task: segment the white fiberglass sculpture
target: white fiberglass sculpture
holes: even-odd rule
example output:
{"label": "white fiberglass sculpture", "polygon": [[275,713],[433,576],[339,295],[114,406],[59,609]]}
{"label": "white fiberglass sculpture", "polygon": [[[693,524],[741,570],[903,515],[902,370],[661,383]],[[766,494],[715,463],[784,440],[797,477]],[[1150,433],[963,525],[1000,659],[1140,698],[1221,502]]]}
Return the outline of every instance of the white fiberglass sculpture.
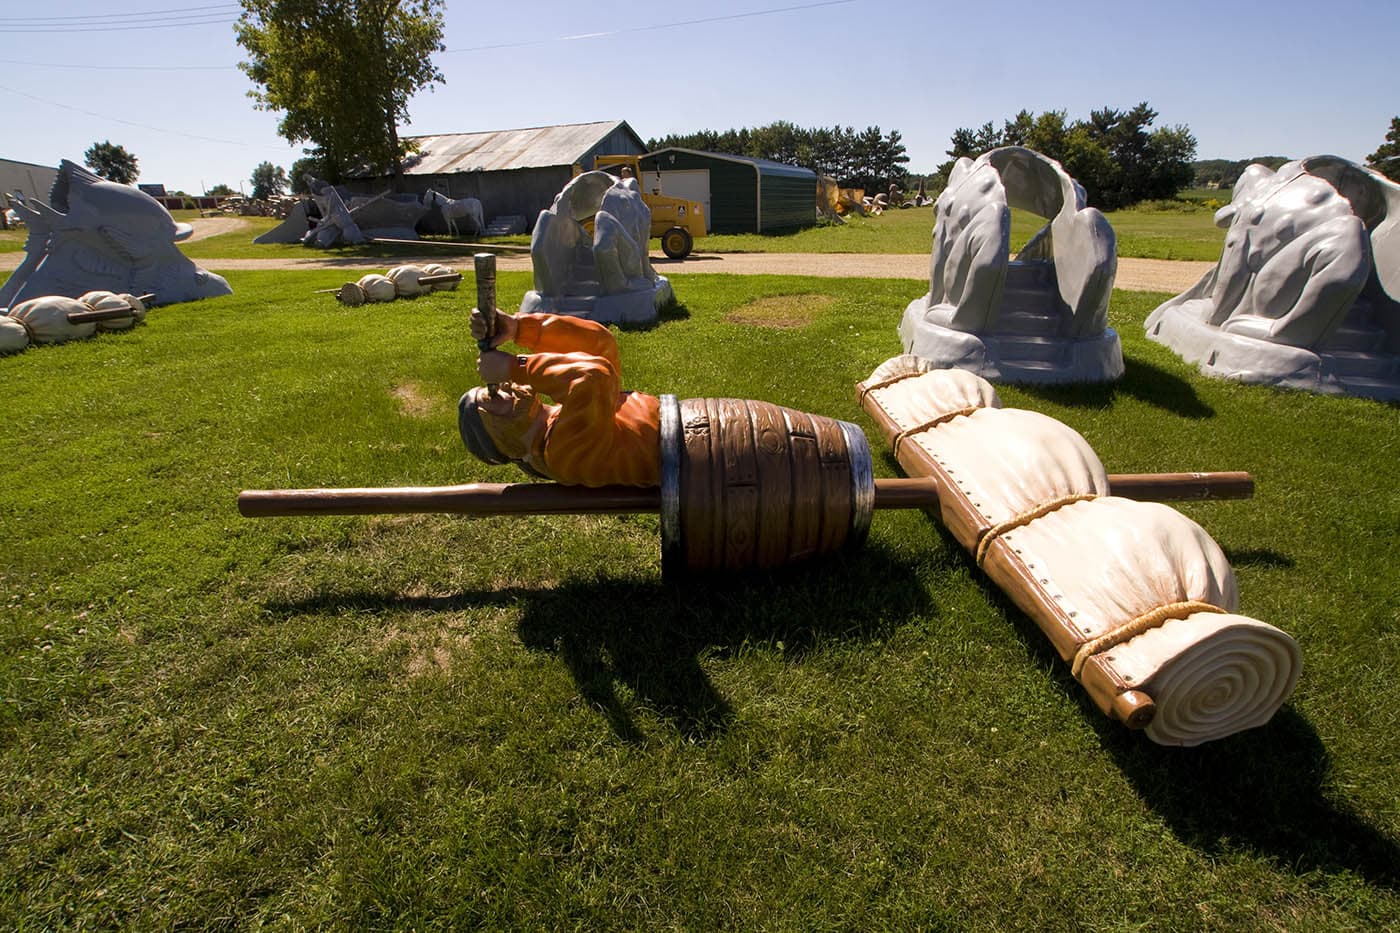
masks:
{"label": "white fiberglass sculpture", "polygon": [[[1107,327],[1107,311],[1116,270],[1116,236],[1099,210],[1086,206],[1084,191],[1056,161],[1023,147],[1003,147],[973,159],[959,158],[936,204],[930,291],[908,305],[898,331],[906,352],[918,356],[929,369],[963,368],[991,380],[1036,383],[1104,382],[1118,379],[1124,370],[1118,333]],[[1010,255],[1010,208],[1030,211],[1049,220],[1013,260]]]}
{"label": "white fiberglass sculpture", "polygon": [[1228,230],[1219,264],[1189,290],[1158,307],[1146,320],[1147,336],[1172,348],[1207,375],[1333,394],[1350,394],[1386,400],[1400,400],[1400,211],[1400,187],[1374,171],[1338,157],[1322,155],[1287,163],[1275,172],[1260,164],[1249,165],[1235,186],[1231,203],[1216,213],[1215,223]]}
{"label": "white fiberglass sculpture", "polygon": [[[525,294],[520,311],[574,315],[606,323],[645,323],[657,320],[659,310],[674,300],[669,280],[655,272],[648,257],[651,217],[635,178],[618,179],[603,171],[590,171],[573,178],[561,191],[550,208],[540,213],[532,236],[531,249],[535,288]],[[592,235],[583,224],[590,219],[594,222]]]}
{"label": "white fiberglass sculpture", "polygon": [[17,305],[28,299],[55,295],[76,298],[96,289],[136,295],[153,293],[162,305],[232,294],[224,278],[199,268],[180,251],[175,243],[193,233],[189,224],[178,224],[158,201],[134,187],[107,181],[64,159],[46,205],[34,198],[5,197],[28,226],[25,259],[0,289],[0,307]]}

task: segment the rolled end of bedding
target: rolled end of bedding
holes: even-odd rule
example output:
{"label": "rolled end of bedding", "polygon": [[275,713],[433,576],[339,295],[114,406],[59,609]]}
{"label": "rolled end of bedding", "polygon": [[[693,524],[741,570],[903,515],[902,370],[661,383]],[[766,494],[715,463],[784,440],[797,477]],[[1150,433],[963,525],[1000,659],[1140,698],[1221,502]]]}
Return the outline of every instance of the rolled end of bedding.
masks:
{"label": "rolled end of bedding", "polygon": [[1292,693],[1302,664],[1298,645],[1290,635],[1264,622],[1229,613],[1197,613],[1180,620],[1170,621],[1109,650],[1103,657],[1124,680],[1153,699],[1154,714],[1144,730],[1149,739],[1161,745],[1194,746],[1266,724]]}

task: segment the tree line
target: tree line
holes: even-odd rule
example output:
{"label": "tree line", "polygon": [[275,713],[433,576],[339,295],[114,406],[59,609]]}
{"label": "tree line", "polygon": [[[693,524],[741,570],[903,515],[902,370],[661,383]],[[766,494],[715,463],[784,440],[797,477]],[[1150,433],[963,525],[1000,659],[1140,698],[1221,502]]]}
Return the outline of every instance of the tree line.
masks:
{"label": "tree line", "polygon": [[1024,109],[998,127],[989,121],[977,129],[959,128],[952,134],[948,160],[937,170],[944,183],[958,157],[974,158],[992,149],[1004,146],[1024,146],[1056,160],[1084,187],[1089,204],[1109,211],[1144,200],[1171,198],[1194,181],[1193,163],[1197,142],[1185,125],[1152,128],[1159,113],[1145,101],[1125,111],[1107,107],[1092,111],[1087,119],[1070,121],[1066,111],[1056,110],[1036,114]]}
{"label": "tree line", "polygon": [[891,183],[903,188],[909,176],[905,165],[909,160],[899,131],[883,132],[879,126],[870,126],[858,132],[852,127],[803,128],[786,121],[778,121],[766,126],[719,131],[705,130],[687,134],[674,134],[648,140],[647,148],[652,151],[668,147],[677,147],[764,159],[811,168],[819,174],[835,177],[841,186],[863,188],[873,193],[886,190]]}

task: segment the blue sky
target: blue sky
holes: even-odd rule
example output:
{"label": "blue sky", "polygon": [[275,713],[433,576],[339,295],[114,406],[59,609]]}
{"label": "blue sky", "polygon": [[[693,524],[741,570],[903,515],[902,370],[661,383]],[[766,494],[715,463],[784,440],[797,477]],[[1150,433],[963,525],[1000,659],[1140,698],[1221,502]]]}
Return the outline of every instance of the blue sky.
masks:
{"label": "blue sky", "polygon": [[[626,119],[644,139],[674,132],[762,125],[782,118],[803,126],[846,125],[900,130],[914,171],[931,171],[942,161],[953,129],[1008,117],[1019,109],[1065,109],[1073,119],[1105,105],[1125,109],[1144,99],[1159,111],[1158,125],[1186,124],[1197,138],[1199,158],[1333,153],[1359,161],[1378,146],[1400,106],[1400,2],[1193,2],[938,3],[926,0],[712,0],[704,4],[539,0],[478,4],[448,3],[444,53],[438,59],[447,82],[413,99],[407,135]],[[0,0],[0,156],[52,165],[104,138],[123,145],[140,159],[141,180],[195,192],[220,181],[239,188],[263,159],[287,167],[301,153],[276,136],[276,115],[253,110],[232,29],[237,0],[54,0],[48,4]]]}

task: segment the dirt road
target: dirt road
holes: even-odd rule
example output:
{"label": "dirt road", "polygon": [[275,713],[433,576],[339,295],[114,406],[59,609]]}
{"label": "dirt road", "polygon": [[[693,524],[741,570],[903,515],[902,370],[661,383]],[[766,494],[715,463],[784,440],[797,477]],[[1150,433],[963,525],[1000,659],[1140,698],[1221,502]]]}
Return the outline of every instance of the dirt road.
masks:
{"label": "dirt road", "polygon": [[[670,260],[658,251],[651,259],[660,274],[683,277],[694,274],[766,274],[838,277],[929,279],[930,257],[926,254],[859,254],[695,253],[683,261]],[[385,259],[334,257],[309,249],[305,258],[214,259],[200,260],[198,264],[213,271],[234,270],[307,269],[381,270],[391,264],[434,261],[469,270],[471,251],[426,250],[422,257],[397,257],[391,262]],[[1215,265],[1210,262],[1119,258],[1115,287],[1127,290],[1177,293],[1186,290]],[[231,218],[205,218],[192,222],[196,232],[191,239],[200,239],[236,230],[247,224],[243,219]],[[500,271],[530,270],[529,253],[507,253],[497,258]],[[23,252],[0,253],[0,271],[15,269],[23,259]]]}

